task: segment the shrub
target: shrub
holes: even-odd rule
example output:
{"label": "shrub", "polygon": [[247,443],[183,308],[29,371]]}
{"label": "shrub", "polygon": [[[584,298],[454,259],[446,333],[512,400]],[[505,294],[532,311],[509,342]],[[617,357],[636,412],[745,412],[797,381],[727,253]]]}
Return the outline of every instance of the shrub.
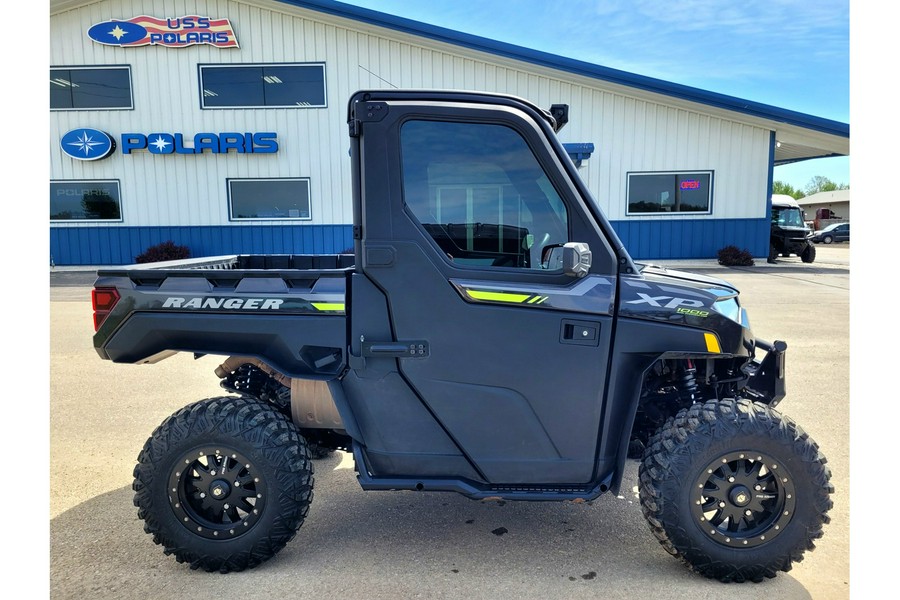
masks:
{"label": "shrub", "polygon": [[754,262],[751,254],[746,249],[742,250],[732,245],[723,248],[718,251],[718,263],[724,266],[753,266]]}
{"label": "shrub", "polygon": [[136,257],[136,263],[144,263],[183,259],[190,258],[190,249],[186,246],[178,246],[171,240],[150,247],[143,253]]}

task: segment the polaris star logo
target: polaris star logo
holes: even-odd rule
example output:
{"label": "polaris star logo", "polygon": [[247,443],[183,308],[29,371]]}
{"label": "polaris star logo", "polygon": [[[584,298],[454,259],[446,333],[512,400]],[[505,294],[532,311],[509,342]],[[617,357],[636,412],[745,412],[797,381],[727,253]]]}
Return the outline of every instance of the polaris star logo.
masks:
{"label": "polaris star logo", "polygon": [[280,299],[262,298],[229,298],[221,297],[217,298],[211,297],[203,298],[197,297],[188,299],[183,297],[167,297],[163,303],[162,308],[191,309],[219,309],[242,310],[279,310],[284,300]]}
{"label": "polaris star logo", "polygon": [[86,161],[100,160],[110,155],[116,147],[114,139],[104,132],[95,129],[85,128],[80,128],[69,131],[60,139],[60,147],[64,153],[74,159]]}

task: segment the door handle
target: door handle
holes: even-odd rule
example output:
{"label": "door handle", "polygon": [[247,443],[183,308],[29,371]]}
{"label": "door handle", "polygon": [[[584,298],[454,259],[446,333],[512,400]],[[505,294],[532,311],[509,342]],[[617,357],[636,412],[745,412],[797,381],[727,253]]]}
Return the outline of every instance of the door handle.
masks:
{"label": "door handle", "polygon": [[561,322],[560,343],[569,344],[591,346],[599,346],[601,324],[597,322],[565,319]]}

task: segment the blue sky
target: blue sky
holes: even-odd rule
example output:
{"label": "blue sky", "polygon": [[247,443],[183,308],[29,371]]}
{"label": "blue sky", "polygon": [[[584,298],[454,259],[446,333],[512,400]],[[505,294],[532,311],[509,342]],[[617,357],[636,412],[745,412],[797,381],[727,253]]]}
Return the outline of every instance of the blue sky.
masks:
{"label": "blue sky", "polygon": [[[564,3],[534,0],[342,0],[350,4],[583,61],[763,103],[845,123],[850,123],[850,0],[617,0],[568,0]],[[849,156],[808,161],[776,168],[775,178],[802,190],[814,176],[822,175],[837,183],[850,184]]]}

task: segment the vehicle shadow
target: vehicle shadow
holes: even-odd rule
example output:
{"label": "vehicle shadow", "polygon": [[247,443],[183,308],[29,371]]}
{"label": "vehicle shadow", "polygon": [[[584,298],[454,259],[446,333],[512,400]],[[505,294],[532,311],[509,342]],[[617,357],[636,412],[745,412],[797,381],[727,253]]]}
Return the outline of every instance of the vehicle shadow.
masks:
{"label": "vehicle shadow", "polygon": [[164,554],[144,532],[132,503],[133,492],[128,486],[95,497],[55,517],[50,524],[50,594],[55,600],[83,598],[127,600],[150,597],[181,598],[272,598],[283,594],[295,598],[493,598],[535,599],[560,598],[719,598],[726,592],[731,599],[770,597],[808,600],[810,593],[789,573],[760,584],[726,585],[697,576],[663,550],[648,529],[633,491],[636,480],[636,464],[630,464],[621,496],[608,494],[590,502],[476,502],[451,493],[363,492],[355,480],[350,455],[340,453],[316,463],[316,495],[310,513],[297,535],[276,557],[253,570],[225,575],[193,571]]}

